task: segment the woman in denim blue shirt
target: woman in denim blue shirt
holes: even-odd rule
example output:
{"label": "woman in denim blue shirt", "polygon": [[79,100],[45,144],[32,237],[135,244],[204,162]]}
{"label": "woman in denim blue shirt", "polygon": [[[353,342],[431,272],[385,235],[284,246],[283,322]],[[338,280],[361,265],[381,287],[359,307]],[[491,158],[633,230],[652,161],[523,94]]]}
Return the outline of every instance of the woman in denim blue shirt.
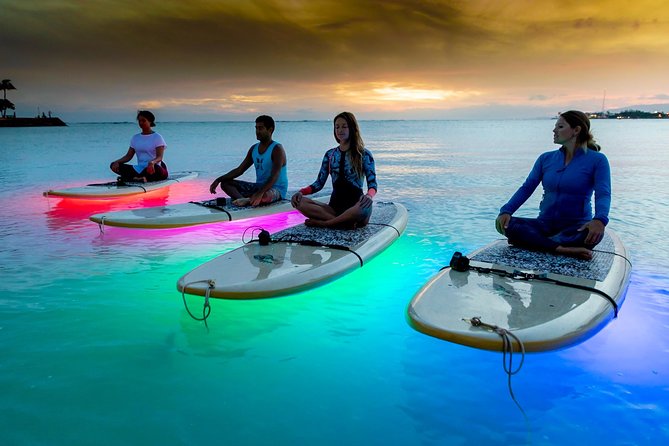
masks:
{"label": "woman in denim blue shirt", "polygon": [[[529,249],[558,253],[585,259],[592,259],[592,248],[601,241],[608,221],[611,198],[610,168],[606,156],[601,153],[590,132],[590,121],[583,112],[573,110],[560,114],[553,131],[555,143],[561,145],[559,150],[544,153],[538,158],[524,183],[502,208],[496,222],[497,231],[506,236],[511,244]],[[529,198],[541,182],[544,190],[539,216],[535,219],[512,217],[513,213]],[[591,202],[593,191],[595,196],[595,211],[593,216]]]}

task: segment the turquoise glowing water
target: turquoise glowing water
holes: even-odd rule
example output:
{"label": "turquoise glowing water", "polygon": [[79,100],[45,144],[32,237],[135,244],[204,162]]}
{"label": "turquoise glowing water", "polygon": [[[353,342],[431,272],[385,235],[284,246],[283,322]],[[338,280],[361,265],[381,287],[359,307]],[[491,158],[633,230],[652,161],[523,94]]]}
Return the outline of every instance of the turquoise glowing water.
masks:
{"label": "turquoise glowing water", "polygon": [[[187,315],[174,283],[184,272],[240,244],[244,229],[257,224],[276,230],[302,221],[294,212],[230,225],[222,224],[175,230],[148,231],[107,228],[104,235],[86,218],[93,213],[209,198],[209,181],[237,164],[254,139],[253,123],[165,123],[157,128],[168,142],[167,161],[172,170],[199,170],[199,179],[140,197],[101,201],[45,199],[42,190],[113,179],[106,166],[124,153],[135,124],[74,124],[65,128],[0,129],[0,434],[1,445],[132,445],[136,444],[317,445],[612,444],[666,444],[669,439],[669,275],[667,266],[669,123],[662,121],[593,121],[594,131],[613,167],[614,198],[610,224],[629,247],[634,267],[627,299],[618,318],[585,343],[562,351],[529,355],[512,385],[529,419],[527,424],[509,396],[500,355],[443,342],[412,330],[405,321],[406,305],[422,284],[458,250],[468,252],[497,237],[492,224],[498,209],[522,181],[539,153],[552,148],[552,120],[524,121],[362,122],[363,137],[376,158],[381,200],[401,201],[411,212],[405,236],[363,268],[318,289],[276,299],[213,302],[209,333]],[[288,150],[290,188],[305,186],[314,179],[324,151],[334,145],[330,122],[279,122],[275,136]],[[519,215],[536,215],[538,193]]]}

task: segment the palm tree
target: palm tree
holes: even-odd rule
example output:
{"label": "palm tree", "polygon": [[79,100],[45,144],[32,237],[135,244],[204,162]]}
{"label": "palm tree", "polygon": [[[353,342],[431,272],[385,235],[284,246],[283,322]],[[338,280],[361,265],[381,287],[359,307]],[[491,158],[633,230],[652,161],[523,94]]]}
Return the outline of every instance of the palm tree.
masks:
{"label": "palm tree", "polygon": [[4,118],[6,117],[6,110],[11,109],[11,110],[15,110],[15,108],[14,104],[10,101],[6,99],[0,99],[0,111],[3,119]]}
{"label": "palm tree", "polygon": [[3,118],[7,117],[6,116],[6,109],[10,109],[14,110],[15,108],[14,104],[7,100],[6,95],[6,91],[16,89],[12,84],[9,79],[5,79],[0,82],[0,88],[3,92],[3,99],[0,103],[0,110]]}

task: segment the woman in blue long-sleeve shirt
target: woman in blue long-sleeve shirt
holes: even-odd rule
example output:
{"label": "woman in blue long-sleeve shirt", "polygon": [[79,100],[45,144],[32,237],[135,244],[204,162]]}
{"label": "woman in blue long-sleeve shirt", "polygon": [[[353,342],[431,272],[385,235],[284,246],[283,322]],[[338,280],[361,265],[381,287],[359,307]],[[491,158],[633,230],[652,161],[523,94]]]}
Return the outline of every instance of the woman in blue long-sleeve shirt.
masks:
{"label": "woman in blue long-sleeve shirt", "polygon": [[[501,209],[496,221],[496,228],[501,234],[506,235],[511,244],[529,249],[552,252],[588,259],[592,258],[592,248],[601,241],[608,221],[611,198],[610,168],[606,156],[600,152],[600,147],[596,144],[590,131],[590,121],[584,113],[571,110],[560,115],[553,130],[554,143],[562,145],[559,150],[544,153],[538,158],[524,183]],[[513,213],[529,198],[541,182],[544,190],[539,216],[535,219],[512,217]],[[595,211],[593,216],[591,203],[593,192],[595,196]]]}

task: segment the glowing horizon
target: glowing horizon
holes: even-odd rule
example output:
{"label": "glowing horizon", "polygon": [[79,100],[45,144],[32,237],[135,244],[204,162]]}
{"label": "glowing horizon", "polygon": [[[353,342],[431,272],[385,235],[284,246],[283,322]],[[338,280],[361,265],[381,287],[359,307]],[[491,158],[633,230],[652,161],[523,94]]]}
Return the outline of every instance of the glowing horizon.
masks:
{"label": "glowing horizon", "polygon": [[352,108],[361,119],[477,118],[511,114],[515,117],[550,116],[567,107],[599,112],[606,94],[606,108],[669,103],[665,78],[669,68],[669,35],[665,32],[669,10],[656,0],[567,3],[558,0],[501,2],[440,0],[426,3],[404,0],[355,2],[262,0],[251,2],[193,0],[187,6],[173,0],[147,0],[140,5],[127,1],[78,3],[68,0],[34,3],[2,0],[3,23],[0,56],[6,71],[0,74],[18,87],[8,97],[16,106],[18,116],[32,116],[37,110],[51,110],[68,120],[131,120],[136,108],[152,108],[165,120],[246,120],[263,111],[282,119],[329,119],[338,111]]}

